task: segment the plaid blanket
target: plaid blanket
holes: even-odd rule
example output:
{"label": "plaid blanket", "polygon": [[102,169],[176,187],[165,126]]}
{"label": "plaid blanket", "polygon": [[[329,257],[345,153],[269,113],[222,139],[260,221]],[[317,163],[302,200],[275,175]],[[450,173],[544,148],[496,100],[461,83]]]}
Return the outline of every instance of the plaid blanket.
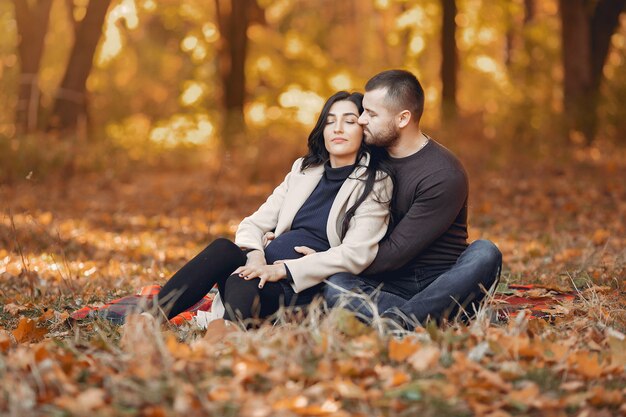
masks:
{"label": "plaid blanket", "polygon": [[550,321],[564,312],[560,307],[565,303],[575,300],[577,296],[576,292],[562,290],[557,288],[535,284],[521,285],[523,284],[504,284],[497,288],[496,293],[491,301],[491,305],[496,313],[496,317],[498,321],[505,321],[516,316],[523,311],[527,312],[529,318],[542,318]]}
{"label": "plaid blanket", "polygon": [[[111,321],[116,324],[123,324],[126,316],[133,312],[140,312],[152,305],[152,301],[162,288],[160,285],[143,286],[135,295],[126,296],[109,302],[101,306],[86,306],[70,314],[70,318],[74,320],[81,320],[91,318],[103,318]],[[190,321],[196,316],[198,311],[210,311],[213,302],[214,294],[210,293],[203,297],[200,301],[184,312],[172,318],[169,323],[178,326]]]}
{"label": "plaid blanket", "polygon": [[[560,314],[559,306],[566,302],[574,300],[577,296],[575,292],[567,292],[557,289],[540,285],[508,285],[504,284],[499,287],[490,303],[491,308],[495,310],[497,321],[505,321],[516,316],[522,311],[526,311],[531,319],[541,318],[551,320]],[[122,324],[129,313],[139,311],[147,307],[162,288],[158,285],[152,285],[141,288],[136,294],[120,298],[101,306],[90,306],[84,307],[72,313],[69,317],[74,320],[81,320],[91,318],[103,318],[118,324]],[[210,293],[193,306],[170,320],[171,324],[179,326],[190,321],[201,311],[210,311],[213,304],[214,294]]]}

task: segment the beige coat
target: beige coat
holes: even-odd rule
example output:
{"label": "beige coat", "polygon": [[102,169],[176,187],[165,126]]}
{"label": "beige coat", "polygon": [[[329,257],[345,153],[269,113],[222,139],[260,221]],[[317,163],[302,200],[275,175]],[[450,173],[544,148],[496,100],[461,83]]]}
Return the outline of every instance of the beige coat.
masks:
{"label": "beige coat", "polygon": [[[285,262],[294,280],[292,286],[295,292],[300,292],[317,284],[335,273],[344,272],[359,274],[374,260],[378,249],[378,243],[384,236],[388,226],[389,212],[389,203],[392,192],[392,183],[388,177],[376,182],[373,191],[359,207],[350,221],[344,240],[340,240],[341,228],[345,213],[356,201],[361,194],[365,183],[364,179],[365,167],[357,167],[346,180],[338,192],[330,210],[327,225],[327,235],[330,246],[329,250],[313,254]],[[289,230],[295,215],[319,183],[324,171],[323,166],[310,167],[301,173],[302,157],[293,164],[291,171],[257,211],[243,220],[237,229],[235,243],[243,248],[264,250],[263,237],[266,232],[273,231],[277,237]],[[369,154],[360,161],[365,166],[369,161]]]}

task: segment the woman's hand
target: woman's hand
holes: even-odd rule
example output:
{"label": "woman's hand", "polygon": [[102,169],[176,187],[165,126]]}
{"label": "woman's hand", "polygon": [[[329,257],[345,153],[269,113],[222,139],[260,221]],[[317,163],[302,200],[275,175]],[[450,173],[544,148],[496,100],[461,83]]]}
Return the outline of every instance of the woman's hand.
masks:
{"label": "woman's hand", "polygon": [[250,280],[256,278],[260,278],[259,288],[263,288],[266,282],[276,282],[286,278],[287,274],[285,264],[275,264],[273,265],[249,266],[247,265],[239,268],[234,272],[239,274],[239,276],[246,280]]}

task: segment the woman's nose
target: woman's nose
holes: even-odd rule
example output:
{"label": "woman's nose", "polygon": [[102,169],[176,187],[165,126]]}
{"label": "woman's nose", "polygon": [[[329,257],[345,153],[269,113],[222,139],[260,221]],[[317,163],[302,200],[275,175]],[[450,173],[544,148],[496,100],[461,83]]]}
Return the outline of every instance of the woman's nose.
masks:
{"label": "woman's nose", "polygon": [[342,123],[338,122],[334,124],[334,132],[343,132],[343,128]]}

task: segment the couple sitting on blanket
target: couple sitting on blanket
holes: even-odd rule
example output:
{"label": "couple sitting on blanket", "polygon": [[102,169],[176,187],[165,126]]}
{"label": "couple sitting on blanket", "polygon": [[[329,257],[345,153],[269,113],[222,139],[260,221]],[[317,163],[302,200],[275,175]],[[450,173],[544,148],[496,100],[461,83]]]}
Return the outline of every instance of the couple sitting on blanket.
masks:
{"label": "couple sitting on blanket", "polygon": [[[371,296],[371,301],[364,303],[364,297],[350,297],[340,304],[367,320],[373,318],[372,301],[382,316],[409,330],[429,319],[440,321],[461,312],[472,313],[499,275],[502,255],[492,242],[481,240],[467,244],[468,179],[463,166],[451,152],[419,129],[424,105],[424,91],[415,76],[404,70],[391,70],[377,74],[365,84],[365,94],[339,92],[328,98],[308,139],[308,153],[294,163],[290,172],[259,209],[240,223],[234,242],[218,238],[175,273],[158,294],[158,304],[170,319],[199,301],[216,284],[225,309],[224,320],[235,321],[269,317],[282,306],[300,306],[310,303],[314,297],[323,296],[331,308],[346,294],[360,293]],[[265,246],[268,234],[273,238]]]}

